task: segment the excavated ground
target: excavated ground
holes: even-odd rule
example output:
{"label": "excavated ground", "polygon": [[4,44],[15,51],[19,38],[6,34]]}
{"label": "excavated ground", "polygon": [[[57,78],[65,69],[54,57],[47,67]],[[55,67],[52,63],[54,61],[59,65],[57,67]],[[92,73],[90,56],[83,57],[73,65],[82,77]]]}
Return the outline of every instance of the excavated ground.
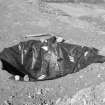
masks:
{"label": "excavated ground", "polygon": [[[40,3],[39,0],[0,0],[0,50],[1,50],[6,47],[12,46],[20,41],[25,41],[24,36],[28,34],[40,34],[51,33],[55,35],[63,36],[65,40],[66,39],[70,41],[70,43],[74,43],[98,48],[98,49],[105,48],[105,12],[104,4],[100,5],[82,3],[78,4],[66,3]],[[93,64],[79,72],[74,74],[70,74],[64,77],[58,79],[40,82],[25,82],[13,81],[8,79],[11,75],[4,70],[0,70],[0,105],[71,105],[104,105],[105,99],[104,86],[105,88],[105,64]]]}

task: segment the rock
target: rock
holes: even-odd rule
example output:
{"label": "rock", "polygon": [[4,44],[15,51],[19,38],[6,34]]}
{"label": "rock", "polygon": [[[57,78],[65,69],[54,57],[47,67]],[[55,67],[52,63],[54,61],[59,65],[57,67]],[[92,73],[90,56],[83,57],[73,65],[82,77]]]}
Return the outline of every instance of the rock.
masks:
{"label": "rock", "polygon": [[20,80],[20,76],[19,75],[15,75],[15,80],[18,81]]}
{"label": "rock", "polygon": [[29,81],[29,76],[27,75],[24,76],[24,81]]}

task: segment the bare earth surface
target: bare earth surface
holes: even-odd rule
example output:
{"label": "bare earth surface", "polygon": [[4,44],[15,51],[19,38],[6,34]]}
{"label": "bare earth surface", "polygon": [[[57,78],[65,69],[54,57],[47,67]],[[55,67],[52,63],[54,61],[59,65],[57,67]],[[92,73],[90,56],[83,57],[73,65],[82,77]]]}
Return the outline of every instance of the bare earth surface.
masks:
{"label": "bare earth surface", "polygon": [[[24,40],[24,36],[28,34],[38,34],[51,33],[55,35],[63,36],[64,38],[68,40],[69,38],[70,43],[74,43],[82,45],[85,45],[98,48],[100,49],[105,47],[105,9],[103,5],[86,4],[82,3],[78,4],[66,3],[41,3],[37,1],[39,0],[0,0],[0,50],[1,50],[5,47],[7,47],[15,44],[19,42]],[[0,70],[0,105],[104,105],[105,103],[105,63],[103,64],[93,64],[84,69],[78,73],[68,75],[59,79],[40,82],[24,82],[14,81],[7,79],[12,75],[3,70]]]}

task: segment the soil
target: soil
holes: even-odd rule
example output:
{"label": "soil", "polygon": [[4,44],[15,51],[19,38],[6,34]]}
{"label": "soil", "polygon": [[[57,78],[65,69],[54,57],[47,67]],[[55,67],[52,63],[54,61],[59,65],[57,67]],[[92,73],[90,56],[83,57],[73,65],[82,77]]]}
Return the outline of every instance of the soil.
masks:
{"label": "soil", "polygon": [[[78,44],[83,46],[85,45],[91,47],[95,47],[99,49],[105,48],[105,30],[104,32],[105,26],[105,11],[104,4],[99,4],[75,3],[77,4],[69,3],[52,3],[40,2],[40,0],[0,0],[0,50],[2,51],[3,48],[11,46],[18,43],[18,42],[26,40],[24,36],[29,34],[42,34],[49,33],[60,36],[72,43]],[[105,63],[101,64],[91,64],[86,68],[77,73],[67,75],[58,79],[38,82],[22,82],[10,80],[9,78],[11,75],[4,70],[0,69],[0,105],[104,105],[105,101],[104,89],[105,85]]]}

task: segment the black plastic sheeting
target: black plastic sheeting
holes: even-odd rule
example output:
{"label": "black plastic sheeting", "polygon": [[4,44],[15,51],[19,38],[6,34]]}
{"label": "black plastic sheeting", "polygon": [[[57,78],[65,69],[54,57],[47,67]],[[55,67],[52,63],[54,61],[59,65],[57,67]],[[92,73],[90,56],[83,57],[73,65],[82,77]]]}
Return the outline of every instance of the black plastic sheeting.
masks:
{"label": "black plastic sheeting", "polygon": [[56,38],[57,37],[53,36],[44,41],[44,42],[39,41],[41,40],[30,40],[22,42],[21,42],[18,44],[8,48],[5,48],[0,54],[0,58],[3,64],[3,69],[14,75],[18,75],[22,77],[23,77],[26,75],[27,75],[34,80],[37,81],[40,76],[44,74],[47,76],[41,80],[48,80],[53,79],[77,72],[78,72],[89,65],[93,63],[101,63],[105,62],[105,56],[99,55],[98,54],[98,49],[94,48],[90,48],[85,46],[81,46],[68,43],[67,44],[64,40],[61,42],[57,42]]}

